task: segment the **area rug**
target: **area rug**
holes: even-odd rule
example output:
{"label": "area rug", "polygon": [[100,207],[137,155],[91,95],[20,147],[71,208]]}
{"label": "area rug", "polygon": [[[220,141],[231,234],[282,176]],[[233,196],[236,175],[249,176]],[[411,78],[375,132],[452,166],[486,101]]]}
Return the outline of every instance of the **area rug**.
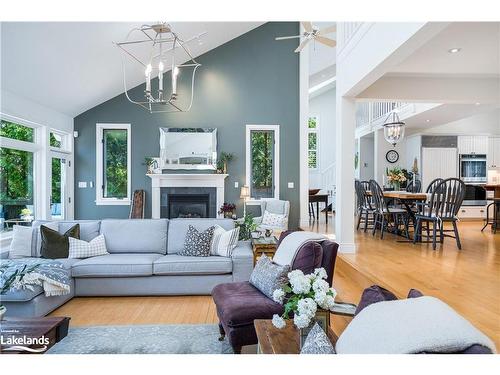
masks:
{"label": "area rug", "polygon": [[227,340],[219,341],[219,331],[217,325],[199,325],[183,324],[181,325],[143,325],[109,326],[75,327],[70,329],[67,337],[62,340],[47,351],[48,354],[229,354],[233,353],[232,349]]}

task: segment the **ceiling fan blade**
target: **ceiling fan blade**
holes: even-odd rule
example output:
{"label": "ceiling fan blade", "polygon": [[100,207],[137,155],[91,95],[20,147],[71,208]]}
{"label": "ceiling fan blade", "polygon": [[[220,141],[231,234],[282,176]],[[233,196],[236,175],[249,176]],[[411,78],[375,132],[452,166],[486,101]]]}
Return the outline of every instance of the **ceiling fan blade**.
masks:
{"label": "ceiling fan blade", "polygon": [[332,26],[327,27],[323,29],[319,30],[318,35],[325,35],[336,32],[337,31],[337,27],[336,25],[332,25]]}
{"label": "ceiling fan blade", "polygon": [[311,39],[304,39],[294,51],[296,53],[300,52],[308,43]]}
{"label": "ceiling fan blade", "polygon": [[302,21],[301,23],[304,28],[306,32],[311,33],[313,30],[312,23],[310,22],[306,22]]}
{"label": "ceiling fan blade", "polygon": [[330,47],[335,47],[337,43],[336,42],[335,40],[328,38],[320,36],[316,36],[314,39],[319,42]]}
{"label": "ceiling fan blade", "polygon": [[289,39],[300,38],[301,36],[302,35],[299,35],[295,36],[290,36],[280,37],[276,37],[275,40],[285,40]]}

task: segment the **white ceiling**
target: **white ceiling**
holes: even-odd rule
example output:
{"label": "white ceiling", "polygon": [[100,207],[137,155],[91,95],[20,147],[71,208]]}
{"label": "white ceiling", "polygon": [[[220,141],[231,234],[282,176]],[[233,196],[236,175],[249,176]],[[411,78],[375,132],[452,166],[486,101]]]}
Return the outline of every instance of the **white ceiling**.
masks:
{"label": "white ceiling", "polygon": [[[500,22],[454,22],[442,31],[400,64],[390,71],[394,73],[429,75],[443,74],[450,75],[479,75],[483,76],[500,75]],[[454,54],[447,52],[453,48],[462,48],[459,52]]]}
{"label": "white ceiling", "polygon": [[[16,22],[1,24],[1,76],[2,88],[67,115],[73,117],[123,92],[123,77],[120,51],[111,42],[125,40],[128,32],[134,27],[141,26],[141,22],[132,23],[116,22],[107,23],[89,22],[59,23]],[[204,32],[208,33],[201,38],[201,45],[196,41],[188,45],[192,53],[196,57],[263,24],[258,22],[180,22],[170,24],[181,38],[187,39]],[[128,76],[131,87],[140,83],[145,79],[142,71],[136,69],[135,74]],[[143,22],[148,25],[153,22]]]}

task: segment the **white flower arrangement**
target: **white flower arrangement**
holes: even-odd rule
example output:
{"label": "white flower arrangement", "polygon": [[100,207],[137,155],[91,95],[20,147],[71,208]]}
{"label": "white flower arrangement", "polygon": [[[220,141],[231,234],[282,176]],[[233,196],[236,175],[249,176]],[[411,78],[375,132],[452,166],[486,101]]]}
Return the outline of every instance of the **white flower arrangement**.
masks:
{"label": "white flower arrangement", "polygon": [[318,307],[327,310],[333,310],[336,293],[335,289],[330,287],[326,280],[327,274],[324,268],[316,268],[313,273],[306,275],[300,270],[295,270],[288,273],[289,282],[280,289],[273,291],[273,300],[278,303],[283,304],[286,299],[285,310],[282,316],[274,313],[272,322],[275,327],[280,329],[286,326],[285,320],[289,318],[290,312],[294,313],[293,321],[297,328],[305,328],[309,326],[314,318]]}

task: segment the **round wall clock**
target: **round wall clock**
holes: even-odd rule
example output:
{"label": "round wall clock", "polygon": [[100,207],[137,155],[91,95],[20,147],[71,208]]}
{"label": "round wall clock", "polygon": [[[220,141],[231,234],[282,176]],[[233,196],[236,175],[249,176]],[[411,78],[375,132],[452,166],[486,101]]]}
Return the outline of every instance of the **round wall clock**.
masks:
{"label": "round wall clock", "polygon": [[389,150],[386,154],[386,160],[390,163],[394,163],[398,161],[399,159],[399,155],[397,151],[395,150]]}

